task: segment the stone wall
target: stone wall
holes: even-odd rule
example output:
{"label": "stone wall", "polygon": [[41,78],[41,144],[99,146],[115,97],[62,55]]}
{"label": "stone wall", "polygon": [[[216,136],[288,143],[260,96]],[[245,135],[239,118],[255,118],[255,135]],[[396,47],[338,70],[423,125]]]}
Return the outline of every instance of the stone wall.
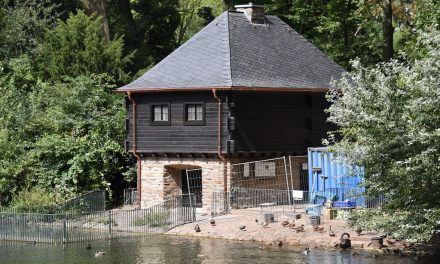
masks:
{"label": "stone wall", "polygon": [[[202,211],[207,213],[211,212],[213,192],[224,192],[224,165],[222,161],[216,158],[188,158],[166,157],[143,157],[142,161],[141,184],[142,188],[141,195],[141,207],[146,208],[157,204],[182,194],[182,171],[188,169],[202,169]],[[260,188],[279,189],[286,190],[286,177],[284,167],[284,163],[281,165],[277,166],[277,177],[257,179],[250,179],[241,183],[241,187],[252,188]],[[289,188],[293,185],[293,189],[300,190],[300,171],[301,163],[307,162],[307,157],[292,157],[292,178],[290,178],[289,165],[287,168],[288,172]],[[227,181],[227,190],[230,191],[231,185],[231,160],[226,163]],[[232,163],[245,162],[249,160],[242,160],[234,159]]]}
{"label": "stone wall", "polygon": [[[222,161],[216,158],[187,158],[165,157],[142,157],[141,185],[141,207],[146,208],[182,194],[182,187],[181,176],[182,170],[189,169],[202,169],[202,195],[203,211],[208,213],[211,209],[212,193],[224,191],[224,165]],[[229,180],[230,162],[227,163],[228,190],[230,185]]]}

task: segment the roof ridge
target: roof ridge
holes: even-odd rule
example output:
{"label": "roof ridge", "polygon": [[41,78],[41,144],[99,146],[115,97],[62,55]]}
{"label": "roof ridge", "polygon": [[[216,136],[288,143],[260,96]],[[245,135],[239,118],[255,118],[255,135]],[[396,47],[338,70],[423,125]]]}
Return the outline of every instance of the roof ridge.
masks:
{"label": "roof ridge", "polygon": [[227,44],[228,56],[229,62],[228,60],[229,66],[229,72],[230,86],[233,86],[232,72],[231,59],[232,61],[231,55],[230,34],[231,31],[229,27],[229,11],[227,11],[227,18],[226,16],[227,24],[227,39],[228,37]]}

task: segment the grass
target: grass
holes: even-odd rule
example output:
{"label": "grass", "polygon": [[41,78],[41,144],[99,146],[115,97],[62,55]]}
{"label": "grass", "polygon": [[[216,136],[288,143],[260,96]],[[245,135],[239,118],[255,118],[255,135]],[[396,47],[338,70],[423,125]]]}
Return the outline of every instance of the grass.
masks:
{"label": "grass", "polygon": [[111,223],[112,225],[113,226],[117,226],[117,224],[115,220],[113,219],[110,220],[108,217],[101,217],[97,219],[96,222],[102,224],[107,225]]}
{"label": "grass", "polygon": [[134,221],[134,225],[137,226],[148,225],[152,227],[159,227],[167,225],[167,220],[169,216],[169,211],[164,211],[166,212],[146,212],[143,216],[139,217],[137,217]]}

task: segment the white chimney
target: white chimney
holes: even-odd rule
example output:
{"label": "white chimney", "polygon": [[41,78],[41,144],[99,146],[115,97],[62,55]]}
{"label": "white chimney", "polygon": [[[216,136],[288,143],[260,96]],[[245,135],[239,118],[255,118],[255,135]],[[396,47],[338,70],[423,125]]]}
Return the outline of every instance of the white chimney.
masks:
{"label": "white chimney", "polygon": [[246,16],[249,21],[254,24],[265,24],[264,7],[264,5],[256,5],[250,2],[250,3],[243,5],[235,5],[235,7],[238,12],[243,12]]}

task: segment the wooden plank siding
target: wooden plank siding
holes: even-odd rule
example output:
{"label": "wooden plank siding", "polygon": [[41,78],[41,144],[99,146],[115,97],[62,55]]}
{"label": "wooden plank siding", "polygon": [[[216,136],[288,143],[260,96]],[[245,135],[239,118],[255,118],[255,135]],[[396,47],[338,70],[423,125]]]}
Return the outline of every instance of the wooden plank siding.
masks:
{"label": "wooden plank siding", "polygon": [[[285,153],[299,155],[305,155],[308,147],[317,147],[322,145],[322,140],[331,127],[326,121],[327,116],[323,110],[328,107],[324,94],[235,92],[230,94],[225,92],[217,94],[222,98],[222,153],[227,154],[259,154]],[[137,153],[183,153],[200,153],[213,154],[217,153],[218,128],[217,101],[210,92],[172,92],[167,93],[147,93],[133,94],[133,98],[137,104]],[[205,125],[184,125],[184,103],[204,102],[205,106]],[[151,125],[151,104],[170,103],[170,125]],[[129,121],[127,133],[128,149],[131,150],[132,144],[132,105],[128,104],[128,117]],[[228,117],[233,117],[235,129],[229,130]],[[233,140],[233,152],[228,153],[228,140]]]}
{"label": "wooden plank siding", "polygon": [[324,94],[275,93],[235,93],[232,98],[235,104],[231,111],[235,119],[236,130],[232,134],[235,144],[235,152],[239,152],[269,153],[274,152],[283,153],[293,153],[299,155],[307,154],[307,147],[312,146],[322,146],[321,140],[326,137],[326,132],[331,128],[326,122],[326,116],[324,109],[328,106]]}
{"label": "wooden plank siding", "polygon": [[[212,92],[200,92],[184,93],[175,92],[171,93],[147,93],[131,94],[137,105],[137,127],[136,136],[138,153],[205,153],[209,154],[213,153],[217,153],[218,131],[218,105],[217,101],[213,96]],[[205,125],[189,125],[184,123],[184,103],[197,103],[199,102],[204,103],[205,111]],[[151,105],[162,103],[170,103],[170,125],[151,125]],[[227,128],[227,119],[229,114],[226,95],[218,92],[218,96],[222,98],[222,152],[226,154],[226,143],[229,136]],[[127,113],[129,121],[127,133],[128,149],[132,151],[132,130],[133,126],[132,117],[132,105],[128,103],[128,109]]]}

